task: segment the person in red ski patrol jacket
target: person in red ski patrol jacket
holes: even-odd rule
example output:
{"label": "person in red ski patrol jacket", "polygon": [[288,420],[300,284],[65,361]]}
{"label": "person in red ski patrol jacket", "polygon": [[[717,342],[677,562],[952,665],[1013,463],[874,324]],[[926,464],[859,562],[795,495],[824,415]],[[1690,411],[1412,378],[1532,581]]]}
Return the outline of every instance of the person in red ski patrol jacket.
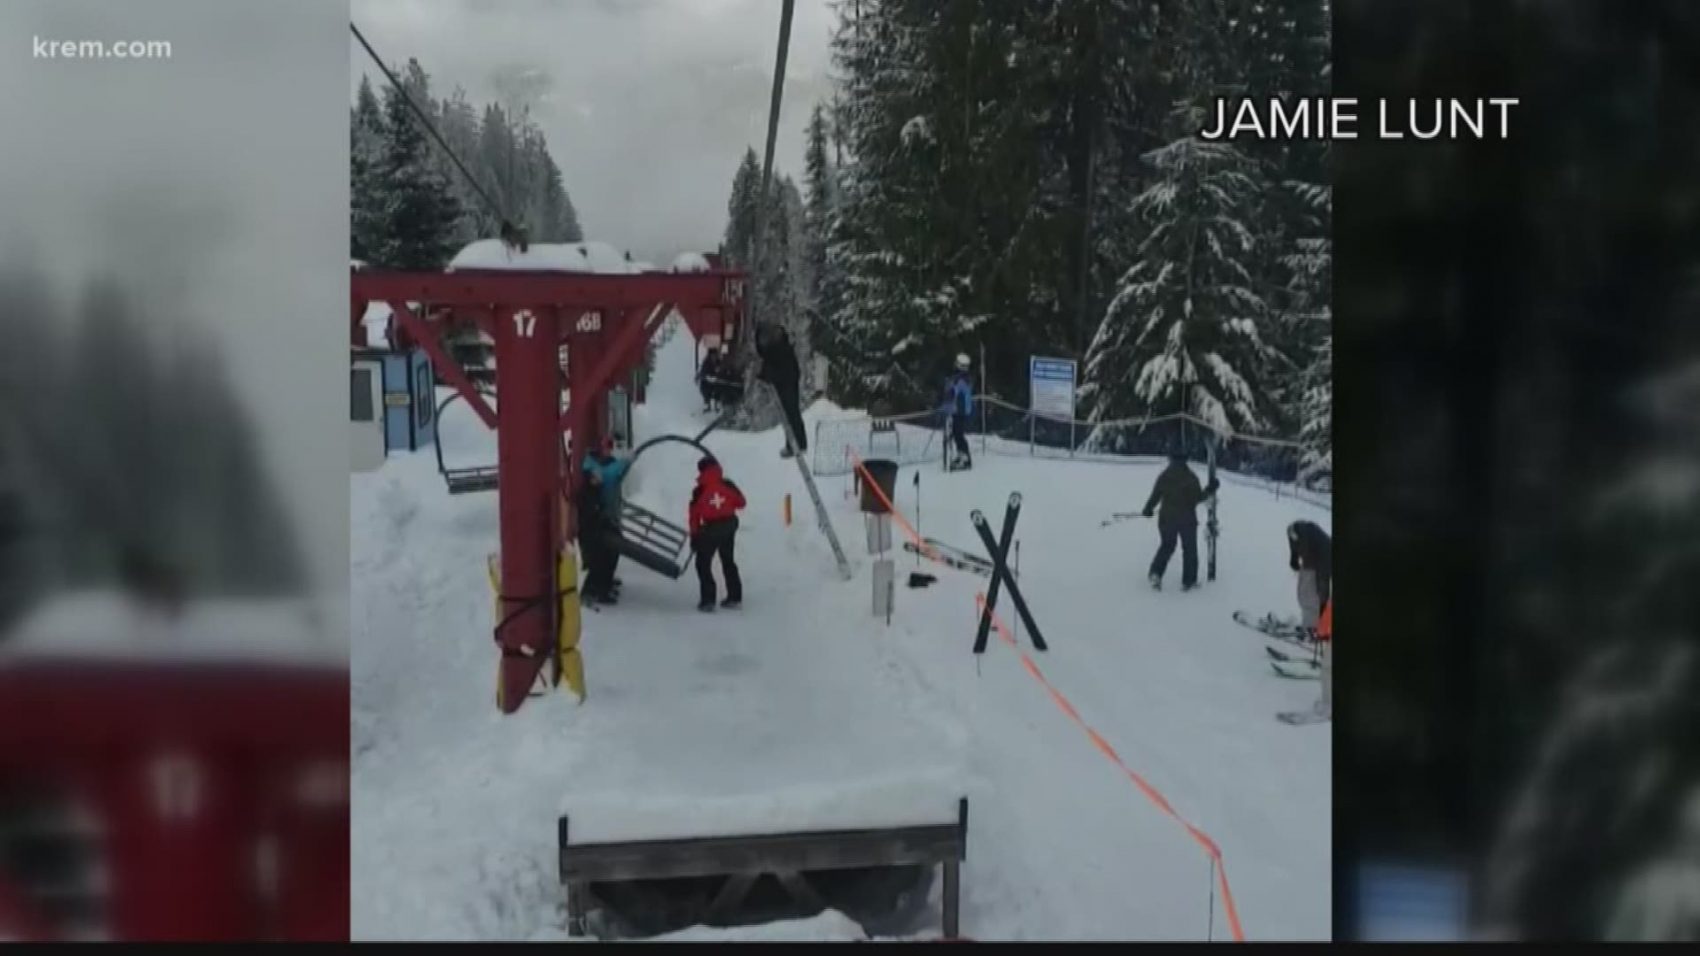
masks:
{"label": "person in red ski patrol jacket", "polygon": [[726,585],[726,597],[722,607],[735,608],[741,605],[742,584],[734,553],[736,535],[739,525],[737,513],[747,505],[741,489],[724,476],[720,463],[710,455],[698,461],[698,478],[688,507],[688,524],[700,588],[699,611],[710,612],[715,609],[716,585],[711,562],[718,555]]}

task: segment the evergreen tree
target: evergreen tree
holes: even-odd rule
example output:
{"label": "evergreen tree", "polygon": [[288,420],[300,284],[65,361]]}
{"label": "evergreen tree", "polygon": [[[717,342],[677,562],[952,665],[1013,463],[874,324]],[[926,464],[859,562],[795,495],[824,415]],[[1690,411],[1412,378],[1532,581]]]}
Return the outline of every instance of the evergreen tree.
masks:
{"label": "evergreen tree", "polygon": [[1302,451],[1299,480],[1307,484],[1318,478],[1332,477],[1332,321],[1331,298],[1332,283],[1330,226],[1331,188],[1323,185],[1296,184],[1293,188],[1316,211],[1311,221],[1311,234],[1294,240],[1293,251],[1282,260],[1291,277],[1287,290],[1291,319],[1288,339],[1294,342],[1295,384],[1289,394]]}
{"label": "evergreen tree", "polygon": [[807,212],[801,192],[790,177],[780,177],[775,184],[771,217],[769,257],[774,265],[763,267],[771,276],[775,294],[770,315],[785,327],[795,348],[803,375],[803,388],[806,394],[813,381],[810,365],[813,354],[811,320],[813,309],[813,273],[809,258]]}
{"label": "evergreen tree", "polygon": [[752,147],[747,149],[735,173],[728,203],[728,224],[725,236],[725,253],[729,261],[738,268],[752,268],[756,258],[756,239],[757,197],[760,187],[760,164]]}
{"label": "evergreen tree", "polygon": [[[829,277],[826,250],[836,206],[836,173],[829,154],[829,131],[824,107],[817,103],[812,113],[806,135],[805,176],[807,195],[802,215],[802,258],[806,273],[804,296],[805,317],[802,326],[808,336],[812,356],[814,339],[830,339],[834,331],[823,323],[836,312],[834,299],[843,284]],[[811,389],[815,387],[812,367],[805,370]]]}
{"label": "evergreen tree", "polygon": [[375,259],[383,245],[385,226],[381,192],[381,168],[386,130],[383,110],[368,78],[363,77],[351,113],[350,246],[351,257],[363,261]]}
{"label": "evergreen tree", "polygon": [[[51,530],[51,547],[35,550],[37,581],[75,589],[138,586],[142,579],[193,595],[247,596],[301,593],[306,581],[294,529],[276,489],[267,478],[243,404],[223,376],[224,363],[205,351],[169,365],[161,361],[153,317],[135,313],[133,292],[108,283],[91,284],[75,323],[52,301],[33,301],[44,331],[76,326],[63,346],[51,330],[39,337],[38,352],[52,370],[37,401],[18,417],[19,428],[7,437],[24,446],[31,464],[33,509]],[[74,408],[75,422],[64,418]]]}
{"label": "evergreen tree", "polygon": [[[494,223],[476,191],[455,166],[448,153],[432,148],[438,170],[449,183],[460,208],[455,234],[455,245],[463,246],[477,239],[494,234],[499,223]],[[450,151],[464,163],[472,163],[477,154],[479,139],[478,115],[462,88],[457,87],[450,96],[442,101],[437,112],[437,128]]]}
{"label": "evergreen tree", "polygon": [[[515,155],[516,151],[515,136],[508,114],[496,103],[486,105],[479,128],[479,146],[477,152],[477,169],[486,190],[504,209],[512,208]],[[500,225],[493,211],[481,208],[484,236],[495,235]]]}
{"label": "evergreen tree", "polygon": [[[806,201],[804,222],[806,253],[815,281],[822,281],[825,273],[825,247],[836,202],[834,172],[828,150],[828,131],[824,107],[817,103],[811,114],[811,119],[806,131],[805,168]],[[818,298],[821,289],[816,285],[810,291]]]}
{"label": "evergreen tree", "polygon": [[[1122,278],[1088,353],[1082,395],[1094,423],[1142,414],[1184,412],[1195,415],[1220,433],[1260,431],[1266,421],[1268,401],[1257,378],[1269,352],[1262,332],[1267,307],[1253,288],[1250,266],[1257,242],[1246,220],[1246,212],[1259,186],[1250,161],[1231,144],[1202,141],[1196,134],[1206,119],[1203,107],[1183,102],[1173,111],[1170,130],[1178,138],[1148,156],[1159,179],[1132,203],[1149,227],[1137,259]],[[1114,450],[1121,437],[1101,429],[1093,444]]]}
{"label": "evergreen tree", "polygon": [[836,58],[845,74],[845,132],[850,154],[841,185],[844,205],[834,221],[826,258],[827,270],[844,276],[833,325],[842,334],[831,345],[839,364],[854,373],[838,380],[846,401],[903,396],[913,401],[932,400],[931,389],[917,385],[918,373],[904,372],[903,365],[922,365],[920,347],[930,343],[935,351],[943,329],[928,329],[934,305],[949,304],[953,297],[932,292],[930,231],[938,228],[940,154],[936,128],[930,116],[939,87],[925,54],[933,19],[920,3],[902,0],[863,0],[855,16],[846,18],[834,40]]}
{"label": "evergreen tree", "polygon": [[[1129,349],[1140,338],[1124,277],[1136,288],[1146,281],[1128,269],[1164,251],[1154,240],[1156,205],[1131,201],[1163,183],[1180,190],[1178,150],[1166,169],[1147,158],[1197,131],[1172,114],[1174,104],[1245,91],[1249,83],[1311,95],[1326,74],[1326,0],[1300,0],[1296,5],[1108,0],[1091,4],[985,4],[970,0],[860,0],[842,5],[832,47],[841,85],[832,100],[831,123],[812,117],[804,160],[809,184],[808,222],[823,247],[813,255],[816,344],[846,375],[834,376],[834,397],[851,405],[882,399],[913,406],[936,399],[936,375],[956,352],[984,350],[987,377],[1010,398],[1022,399],[1029,355]],[[1312,150],[1273,152],[1254,147],[1225,154],[1197,150],[1200,196],[1198,216],[1230,217],[1239,234],[1214,221],[1195,225],[1192,211],[1175,211],[1166,231],[1232,238],[1235,248],[1209,251],[1221,268],[1193,267],[1217,294],[1242,298],[1248,326],[1209,316],[1197,319],[1198,362],[1226,367],[1198,373],[1201,403],[1220,402],[1223,422],[1288,426],[1285,414],[1320,345],[1313,322],[1299,322],[1296,283],[1285,263],[1299,239],[1318,236],[1313,210],[1269,194],[1277,181],[1326,183],[1326,167]],[[1110,382],[1108,360],[1095,390],[1101,405],[1148,410],[1131,383]],[[1231,266],[1245,273],[1231,279],[1205,275]],[[1158,392],[1159,366],[1145,386]],[[1227,335],[1214,346],[1206,328]]]}
{"label": "evergreen tree", "polygon": [[[389,228],[375,258],[388,268],[429,271],[442,269],[457,248],[455,235],[461,211],[449,181],[438,168],[431,152],[435,148],[403,98],[392,89],[385,94],[386,135],[382,159],[381,206]],[[403,87],[416,102],[428,101],[428,78],[416,60],[410,60],[404,73]]]}

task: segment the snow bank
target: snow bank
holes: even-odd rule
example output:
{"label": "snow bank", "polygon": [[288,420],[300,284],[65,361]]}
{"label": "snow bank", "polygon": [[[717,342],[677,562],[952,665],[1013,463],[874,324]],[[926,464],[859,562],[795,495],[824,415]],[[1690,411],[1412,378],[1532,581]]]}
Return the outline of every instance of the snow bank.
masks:
{"label": "snow bank", "polygon": [[389,348],[388,331],[389,321],[392,315],[392,309],[387,303],[374,301],[368,304],[361,320],[365,333],[366,345],[375,348]]}
{"label": "snow bank", "polygon": [[169,617],[120,592],[79,592],[49,601],[24,619],[0,645],[0,663],[48,658],[94,658],[118,662],[179,663],[198,662],[288,664],[346,668],[348,647],[335,645],[324,622],[310,602],[301,600],[248,601],[240,600],[199,601],[188,604],[180,615]]}
{"label": "snow bank", "polygon": [[607,243],[587,242],[568,244],[531,244],[524,253],[510,247],[498,239],[484,239],[469,244],[453,258],[445,271],[452,272],[462,270],[541,271],[607,274],[631,274],[641,271],[623,253]]}
{"label": "snow bank", "polygon": [[814,942],[826,942],[863,939],[867,936],[859,924],[847,916],[834,910],[827,910],[814,917],[798,920],[779,921],[762,925],[725,928],[698,926],[653,938],[658,942],[779,942],[783,941]]}
{"label": "snow bank", "polygon": [[712,270],[708,260],[700,253],[688,252],[677,256],[672,265],[672,271],[678,273],[706,272]]}
{"label": "snow bank", "polygon": [[368,268],[368,264],[361,260],[355,259],[351,259],[351,271],[362,271]]}

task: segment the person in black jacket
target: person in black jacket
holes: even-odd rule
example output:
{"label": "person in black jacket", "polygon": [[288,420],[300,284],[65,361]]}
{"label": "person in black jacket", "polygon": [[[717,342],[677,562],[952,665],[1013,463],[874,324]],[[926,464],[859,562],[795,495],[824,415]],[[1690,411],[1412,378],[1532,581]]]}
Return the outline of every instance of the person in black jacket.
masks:
{"label": "person in black jacket", "polygon": [[1301,626],[1310,631],[1317,630],[1323,607],[1329,602],[1331,594],[1331,537],[1314,522],[1300,520],[1289,525],[1287,532],[1290,554],[1290,568],[1297,573],[1297,597],[1301,612]]}
{"label": "person in black jacket", "polygon": [[1147,518],[1157,513],[1161,541],[1149,571],[1149,580],[1154,588],[1160,588],[1166,568],[1178,541],[1183,551],[1182,587],[1185,591],[1197,587],[1197,505],[1206,499],[1218,489],[1220,483],[1213,477],[1208,487],[1201,487],[1199,480],[1187,465],[1185,455],[1177,449],[1170,456],[1170,463],[1157,478],[1143,512]]}
{"label": "person in black jacket", "polygon": [[789,436],[782,452],[782,457],[792,457],[796,451],[807,452],[807,435],[801,412],[800,395],[801,373],[795,350],[784,328],[776,323],[765,323],[757,329],[757,350],[761,361],[759,377],[773,386],[778,396],[791,432],[799,446],[793,450]]}
{"label": "person in black jacket", "polygon": [[712,348],[707,351],[698,370],[697,379],[699,390],[705,402],[704,411],[712,411],[719,402],[720,396],[719,380],[722,373],[722,365],[719,348]]}

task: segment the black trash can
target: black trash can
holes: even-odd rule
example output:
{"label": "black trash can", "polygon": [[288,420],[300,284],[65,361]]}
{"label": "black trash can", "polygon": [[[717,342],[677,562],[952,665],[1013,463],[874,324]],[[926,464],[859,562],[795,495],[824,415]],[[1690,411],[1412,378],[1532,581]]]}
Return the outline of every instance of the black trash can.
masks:
{"label": "black trash can", "polygon": [[896,483],[899,469],[898,463],[890,460],[880,459],[870,459],[863,462],[863,468],[868,475],[861,480],[861,509],[864,513],[875,514],[883,514],[889,511],[878,495],[867,483],[867,477],[871,477],[888,501],[894,501]]}

